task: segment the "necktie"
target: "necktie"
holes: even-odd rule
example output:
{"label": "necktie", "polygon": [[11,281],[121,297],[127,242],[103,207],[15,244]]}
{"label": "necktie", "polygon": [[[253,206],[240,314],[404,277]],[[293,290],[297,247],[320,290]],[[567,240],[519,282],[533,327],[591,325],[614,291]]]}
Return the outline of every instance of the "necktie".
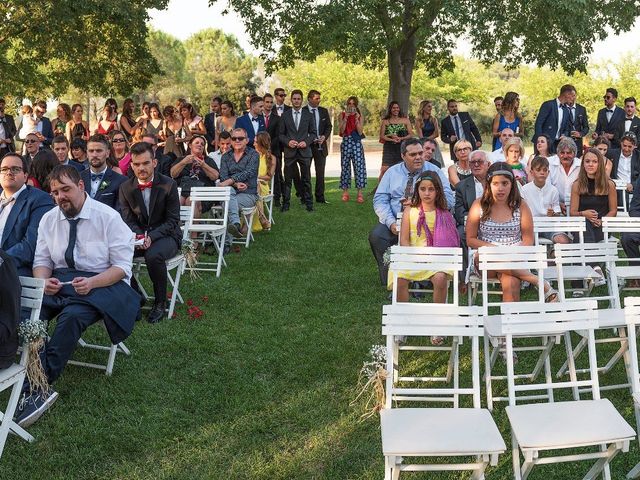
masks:
{"label": "necktie", "polygon": [[419,172],[415,171],[417,172],[409,172],[407,181],[404,193],[404,198],[408,200],[409,199],[411,199],[413,193],[414,181],[415,177],[417,176]]}
{"label": "necktie", "polygon": [[149,189],[152,188],[152,181],[145,183],[139,183],[137,186],[138,188],[141,192],[145,190],[145,189]]}
{"label": "necktie", "polygon": [[75,269],[75,262],[73,253],[76,244],[77,236],[77,225],[80,219],[67,219],[70,225],[68,245],[64,255],[65,261],[69,269]]}
{"label": "necktie", "polygon": [[91,180],[92,182],[96,181],[100,181],[103,178],[104,174],[105,173],[101,173],[97,174],[91,173]]}
{"label": "necktie", "polygon": [[458,117],[457,115],[453,117],[455,132],[456,132],[456,136],[458,139],[459,140],[461,139],[460,132]]}
{"label": "necktie", "polygon": [[299,118],[300,112],[298,111],[294,111],[295,116],[294,117],[294,122],[297,130],[299,128],[300,116]]}
{"label": "necktie", "polygon": [[13,197],[8,198],[10,199],[0,200],[0,214],[2,213],[6,206],[7,206],[15,200],[15,198]]}
{"label": "necktie", "polygon": [[311,111],[313,115],[314,119],[314,123],[316,124],[316,132],[318,136],[319,134],[319,126],[316,115],[317,110],[316,108],[312,108]]}
{"label": "necktie", "polygon": [[270,116],[269,114],[265,114],[264,117],[265,124],[265,128],[268,128],[269,120],[269,116]]}

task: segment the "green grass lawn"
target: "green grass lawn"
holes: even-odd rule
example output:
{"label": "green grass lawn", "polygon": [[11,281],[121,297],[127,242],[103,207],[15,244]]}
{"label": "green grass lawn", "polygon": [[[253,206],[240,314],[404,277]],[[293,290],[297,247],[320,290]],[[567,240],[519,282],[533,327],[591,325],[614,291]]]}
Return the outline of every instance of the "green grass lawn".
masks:
{"label": "green grass lawn", "polygon": [[[319,205],[312,214],[295,202],[286,214],[277,213],[271,233],[259,233],[249,249],[227,257],[228,266],[218,280],[209,272],[194,280],[184,276],[180,291],[205,311],[201,318],[189,319],[182,305],[175,319],[154,326],[140,321],[127,343],[132,353],[131,357],[118,356],[112,378],[97,371],[69,365],[55,386],[61,396],[50,412],[29,429],[37,441],[30,445],[11,435],[0,463],[0,479],[344,479],[380,479],[384,476],[378,417],[360,422],[361,410],[348,406],[355,395],[358,372],[372,344],[385,343],[380,335],[382,306],[388,295],[379,285],[376,267],[366,237],[376,220],[369,197],[364,205],[341,203],[336,179],[327,184],[331,205]],[[530,479],[580,479],[591,465],[588,461],[575,465],[537,467]],[[612,478],[621,479],[640,458],[635,441],[629,454],[619,456],[613,461]],[[629,393],[619,391],[608,395],[631,424],[635,425]],[[487,479],[513,479],[510,455],[503,455],[498,467],[488,470]],[[509,447],[511,443],[503,404],[493,414]],[[406,478],[468,479],[468,475],[448,474],[406,474]],[[414,360],[423,365],[444,363],[444,359],[427,356]],[[92,352],[77,351],[75,358],[94,359]]]}

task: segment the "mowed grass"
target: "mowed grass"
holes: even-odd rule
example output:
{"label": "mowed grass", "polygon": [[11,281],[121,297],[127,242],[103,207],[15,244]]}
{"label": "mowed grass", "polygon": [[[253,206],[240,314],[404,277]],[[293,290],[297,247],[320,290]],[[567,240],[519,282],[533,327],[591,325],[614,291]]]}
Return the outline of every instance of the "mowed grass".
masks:
{"label": "mowed grass", "polygon": [[[308,213],[295,201],[287,214],[276,213],[273,231],[259,234],[249,249],[227,257],[228,266],[218,280],[212,273],[202,273],[198,280],[183,277],[180,292],[205,312],[201,318],[189,319],[184,306],[179,307],[177,317],[154,326],[141,321],[125,344],[133,351],[130,357],[118,355],[113,377],[105,377],[100,371],[69,365],[55,386],[61,396],[50,412],[29,429],[37,441],[30,445],[11,435],[0,463],[0,479],[382,479],[383,469],[378,418],[360,421],[361,409],[349,406],[357,391],[358,372],[372,344],[385,343],[380,334],[382,304],[387,303],[387,293],[379,285],[377,271],[366,237],[376,221],[369,196],[365,205],[342,204],[335,178],[327,182],[330,205],[317,205],[314,213]],[[589,461],[582,464],[539,467],[530,479],[580,479],[589,468]],[[612,470],[613,479],[622,478],[640,458],[635,441],[630,452],[615,459]],[[631,424],[635,424],[629,392],[618,391],[608,395]],[[486,478],[513,479],[510,455],[503,455],[498,467],[490,469]],[[447,360],[427,354],[408,364],[408,368],[442,368]],[[503,404],[498,406],[494,414],[508,446],[511,442]],[[470,478],[465,473],[406,474],[406,478]],[[75,358],[100,359],[104,356],[78,350]],[[92,327],[90,337],[104,337],[97,327]],[[622,372],[618,369],[611,380],[621,380]]]}

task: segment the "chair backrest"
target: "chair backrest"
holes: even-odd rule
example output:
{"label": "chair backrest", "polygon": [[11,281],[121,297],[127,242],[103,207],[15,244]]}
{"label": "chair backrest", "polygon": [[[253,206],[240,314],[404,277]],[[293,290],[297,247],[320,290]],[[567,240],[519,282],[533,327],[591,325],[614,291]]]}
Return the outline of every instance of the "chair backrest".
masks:
{"label": "chair backrest", "polygon": [[631,382],[632,393],[635,395],[640,395],[640,371],[638,363],[637,329],[640,324],[640,297],[625,297],[624,302],[625,318],[627,326],[627,333],[629,352],[631,359],[631,365],[630,365],[632,377]]}
{"label": "chair backrest", "polygon": [[[585,300],[569,302],[545,303],[520,302],[506,303],[501,306],[501,316],[502,330],[506,338],[507,377],[509,400],[510,405],[516,405],[519,392],[545,391],[561,389],[567,389],[590,388],[594,399],[599,399],[599,386],[594,332],[598,327],[597,300]],[[535,337],[565,335],[565,340],[572,332],[580,332],[587,337],[589,364],[589,379],[562,381],[547,383],[544,376],[540,376],[542,383],[538,383],[529,377],[525,383],[517,384],[514,371],[513,346],[513,338],[520,336],[524,337],[531,336]]]}
{"label": "chair backrest", "polygon": [[[39,320],[44,292],[45,281],[43,279],[21,276],[19,278],[21,285],[21,309],[29,311],[29,320]],[[25,366],[28,358],[28,349],[25,345],[22,351],[20,362],[21,365]]]}
{"label": "chair backrest", "polygon": [[566,300],[564,284],[564,267],[572,265],[583,265],[601,263],[605,264],[607,273],[606,278],[608,289],[608,295],[595,297],[589,297],[596,300],[605,300],[609,301],[612,308],[620,308],[620,304],[618,282],[616,272],[616,263],[619,259],[617,249],[617,245],[613,242],[605,242],[601,243],[563,244],[556,244],[554,248],[558,279],[558,289],[561,302]]}
{"label": "chair backrest", "polygon": [[[547,268],[548,263],[546,247],[536,245],[534,246],[487,246],[478,248],[479,260],[479,269],[482,275],[482,286],[483,308],[486,316],[490,306],[499,306],[503,302],[489,302],[488,276],[488,272],[492,271],[511,270],[537,270],[538,275],[541,287],[544,283],[544,269]],[[538,301],[544,302],[544,288],[538,288],[539,294]]]}
{"label": "chair backrest", "polygon": [[609,240],[612,234],[617,233],[636,233],[640,232],[640,217],[623,217],[618,216],[614,217],[603,217],[602,219],[603,231],[605,239]]}
{"label": "chair backrest", "polygon": [[228,211],[231,192],[231,187],[192,187],[190,194],[192,205],[196,202],[215,202],[220,205],[222,214],[221,216],[205,217],[195,217],[195,211],[192,207],[190,211],[189,225],[193,226],[197,225],[200,226],[204,225],[223,226],[226,228],[228,220]]}
{"label": "chair backrest", "polygon": [[616,187],[617,192],[619,192],[622,199],[622,204],[617,207],[618,212],[628,213],[627,196],[626,191],[627,193],[627,185],[626,181],[618,179],[613,179]]}
{"label": "chair backrest", "polygon": [[454,305],[459,305],[457,282],[457,274],[463,270],[463,264],[462,249],[455,247],[450,248],[446,247],[424,247],[392,246],[390,252],[390,259],[389,270],[393,277],[392,303],[397,303],[397,290],[398,272],[409,271],[413,272],[418,271],[424,271],[445,272],[453,274],[453,301]]}
{"label": "chair backrest", "polygon": [[546,233],[565,232],[578,233],[581,244],[584,242],[584,233],[586,230],[586,218],[582,217],[570,217],[560,216],[552,217],[533,217],[534,237],[535,244],[538,245],[539,240],[538,235],[540,233]]}
{"label": "chair backrest", "polygon": [[[442,304],[397,304],[383,306],[382,332],[387,338],[387,351],[386,408],[391,408],[393,401],[417,401],[434,402],[451,401],[448,397],[460,395],[472,395],[474,408],[480,408],[479,338],[483,335],[483,320],[481,306],[464,307]],[[440,388],[433,386],[422,388],[402,388],[394,385],[392,372],[396,363],[394,341],[394,336],[417,336],[424,337],[435,336],[465,338],[470,339],[471,349],[471,386],[462,386],[455,380],[452,385],[444,385]]]}

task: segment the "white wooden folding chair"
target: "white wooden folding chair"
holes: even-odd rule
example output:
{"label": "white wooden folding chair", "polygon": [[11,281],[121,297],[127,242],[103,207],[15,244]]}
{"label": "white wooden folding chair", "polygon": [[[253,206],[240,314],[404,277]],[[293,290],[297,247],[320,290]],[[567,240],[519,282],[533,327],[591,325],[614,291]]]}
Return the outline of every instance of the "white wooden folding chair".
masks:
{"label": "white wooden folding chair", "polygon": [[586,230],[586,218],[582,217],[567,217],[563,216],[547,217],[533,217],[534,237],[535,245],[544,245],[549,246],[554,245],[552,241],[546,238],[538,236],[541,233],[555,233],[559,232],[570,233],[579,235],[580,243],[584,243],[584,233]]}
{"label": "white wooden folding chair", "polygon": [[[33,442],[35,438],[12,420],[19,402],[21,392],[26,373],[26,369],[29,358],[29,346],[26,342],[22,347],[20,360],[7,368],[0,370],[0,392],[12,388],[5,412],[0,411],[0,458],[1,458],[6,440],[10,432],[14,433],[28,442]],[[22,289],[20,302],[22,311],[30,310],[29,320],[39,320],[42,301],[44,293],[44,280],[21,276],[20,281]]]}
{"label": "white wooden folding chair", "polygon": [[[637,342],[638,328],[640,325],[640,297],[627,297],[624,301],[625,318],[629,337],[630,367],[632,373],[631,378],[631,382],[637,431],[640,436],[640,371],[638,361],[638,347]],[[640,478],[640,462],[627,474],[627,478],[632,479]]]}
{"label": "white wooden folding chair", "polygon": [[[640,217],[623,217],[618,216],[614,217],[603,217],[603,228],[604,238],[609,241],[614,240],[618,240],[613,234],[636,233],[640,233]],[[616,263],[616,273],[620,290],[640,290],[638,287],[625,287],[625,281],[634,279],[640,281],[640,263],[631,264],[627,258],[620,258]]]}
{"label": "white wooden folding chair", "polygon": [[[506,338],[509,405],[506,409],[511,428],[513,469],[515,480],[526,480],[535,466],[556,463],[597,460],[583,479],[594,479],[600,475],[610,480],[609,463],[619,452],[628,452],[630,442],[636,435],[633,429],[618,412],[609,400],[601,399],[597,373],[594,330],[598,327],[597,304],[596,300],[585,300],[578,302],[565,302],[545,304],[511,303],[502,305],[502,328]],[[530,381],[520,384],[514,376],[513,337],[528,336],[546,336],[564,335],[566,339],[571,332],[584,332],[588,339],[589,373],[588,379],[579,380],[573,374],[570,381],[534,383]],[[592,394],[592,400],[552,401],[545,403],[520,404],[522,392],[570,389],[575,393],[580,387],[588,387]],[[586,453],[562,453],[552,456],[542,456],[543,452],[596,446],[597,450]],[[566,348],[567,354],[573,364],[570,348]],[[520,454],[525,458],[521,464]]]}
{"label": "white wooden folding chair", "polygon": [[[556,244],[554,247],[554,257],[555,266],[549,267],[545,272],[545,277],[549,281],[553,281],[557,282],[558,290],[561,294],[561,300],[564,300],[567,292],[580,291],[586,296],[590,295],[596,280],[602,279],[602,275],[595,270],[589,263],[599,263],[600,253],[603,244],[597,243],[573,243],[571,244]],[[569,280],[583,281],[583,287],[569,288],[565,288],[564,282]]]}
{"label": "white wooden folding chair", "polygon": [[[182,274],[186,267],[186,261],[183,253],[179,253],[165,262],[167,270],[167,278],[171,286],[171,296],[169,301],[169,305],[167,309],[168,318],[172,317],[175,307],[176,302],[184,303],[183,299],[179,291],[179,287]],[[138,283],[139,289],[143,296],[147,300],[155,300],[152,294],[145,289],[140,278],[142,271],[146,266],[144,261],[144,257],[135,257],[133,261],[133,275]]]}
{"label": "white wooden folding chair", "polygon": [[257,214],[257,207],[255,204],[254,206],[245,208],[240,208],[240,214],[248,232],[242,237],[234,237],[232,243],[237,244],[244,245],[246,249],[250,247],[250,242],[254,240],[254,237],[252,231],[253,220],[255,215]]}
{"label": "white wooden folding chair", "polygon": [[[385,399],[385,408],[380,412],[382,447],[385,458],[385,480],[397,480],[401,472],[430,471],[471,471],[473,480],[484,479],[484,471],[489,464],[497,465],[499,455],[507,449],[489,411],[480,406],[479,338],[482,333],[482,310],[477,307],[460,307],[452,305],[406,305],[402,308],[412,308],[419,313],[410,314],[384,313],[382,333],[387,337],[387,372]],[[393,346],[394,338],[399,336],[438,336],[468,339],[471,346],[471,386],[461,385],[458,370],[460,363],[456,351],[456,373],[453,384],[442,387],[404,388],[394,383],[392,374],[396,360]],[[405,402],[453,402],[454,408],[396,408],[398,403]],[[403,464],[405,457],[427,457],[430,463]],[[471,396],[473,408],[461,408],[458,403],[459,396]],[[453,463],[438,461],[443,458],[463,458]],[[393,309],[399,306],[388,306]]]}
{"label": "white wooden folding chair", "polygon": [[628,202],[630,199],[631,195],[627,193],[627,185],[626,181],[618,179],[613,179],[616,186],[616,190],[620,195],[622,199],[622,204],[617,206],[617,215],[623,217],[628,217]]}
{"label": "white wooden folding chair", "polygon": [[189,224],[184,235],[189,235],[194,231],[199,237],[198,241],[202,243],[204,247],[208,244],[213,245],[217,253],[217,258],[216,262],[205,262],[198,260],[196,266],[186,268],[202,271],[216,271],[216,277],[220,276],[223,265],[226,265],[224,258],[224,248],[228,223],[228,213],[231,187],[194,187],[191,191],[191,197],[192,201],[209,202],[215,202],[215,207],[218,208],[217,214],[210,217],[203,216],[196,218],[193,209],[190,212]]}
{"label": "white wooden folding chair", "polygon": [[[404,271],[409,272],[430,271],[451,273],[453,276],[448,282],[448,288],[453,284],[453,289],[452,300],[454,305],[459,305],[459,296],[457,286],[458,273],[462,271],[462,248],[428,247],[414,247],[393,245],[390,250],[390,258],[389,271],[392,275],[393,280],[392,299],[393,304],[397,303],[397,291],[398,273]],[[410,289],[410,292],[424,292],[433,290]],[[449,297],[447,293],[447,303]]]}
{"label": "white wooden folding chair", "polygon": [[275,174],[271,179],[270,185],[270,189],[268,194],[264,196],[260,196],[260,200],[262,201],[264,206],[267,210],[267,215],[269,223],[272,225],[275,223],[273,219],[273,210],[274,196],[273,194],[274,190]]}

